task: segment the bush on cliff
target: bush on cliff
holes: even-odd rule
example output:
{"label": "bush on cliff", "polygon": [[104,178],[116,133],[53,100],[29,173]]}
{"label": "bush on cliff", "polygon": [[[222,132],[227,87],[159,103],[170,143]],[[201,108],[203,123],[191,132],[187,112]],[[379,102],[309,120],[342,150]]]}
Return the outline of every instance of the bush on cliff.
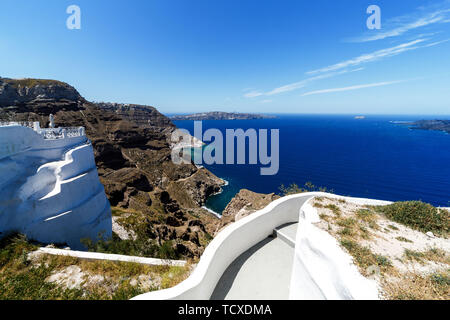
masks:
{"label": "bush on cliff", "polygon": [[318,187],[316,186],[310,182],[306,182],[303,187],[299,187],[296,183],[292,183],[288,186],[287,187],[282,184],[279,188],[281,197],[282,196],[284,196],[296,194],[308,192],[317,192],[315,191],[324,192],[328,192],[333,193],[333,190],[329,190],[328,191],[326,187]]}
{"label": "bush on cliff", "polygon": [[447,210],[437,208],[429,204],[418,201],[408,201],[406,202],[397,202],[390,205],[377,207],[377,210],[393,221],[400,223],[417,230],[424,232],[428,232],[430,231],[436,234],[446,236],[449,231],[450,212]]}

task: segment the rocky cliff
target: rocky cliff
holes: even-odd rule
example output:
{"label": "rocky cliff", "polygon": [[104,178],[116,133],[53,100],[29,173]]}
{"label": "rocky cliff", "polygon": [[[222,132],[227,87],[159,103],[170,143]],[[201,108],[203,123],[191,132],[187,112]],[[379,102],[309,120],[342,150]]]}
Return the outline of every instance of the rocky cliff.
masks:
{"label": "rocky cliff", "polygon": [[7,106],[33,103],[34,101],[45,100],[62,100],[64,99],[72,101],[79,101],[84,100],[74,88],[67,84],[59,81],[51,80],[21,79],[16,79],[0,78],[0,106]]}
{"label": "rocky cliff", "polygon": [[[218,220],[207,213],[199,209],[205,202],[208,196],[219,191],[223,181],[215,176],[204,168],[198,169],[194,164],[175,165],[171,160],[171,152],[169,140],[170,134],[175,128],[171,121],[152,107],[145,106],[88,102],[70,85],[57,81],[32,79],[16,80],[0,78],[0,121],[39,121],[42,127],[48,126],[48,116],[53,113],[56,126],[84,126],[88,137],[92,142],[99,176],[112,206],[145,214],[150,236],[162,245],[165,241],[178,239],[175,228],[184,226],[185,240],[179,239],[184,246],[179,249],[187,256],[199,255],[204,247],[199,241],[189,239],[208,238]],[[192,221],[200,228],[190,228]]]}
{"label": "rocky cliff", "polygon": [[267,194],[256,193],[246,189],[241,189],[229,203],[222,213],[222,218],[217,229],[215,233],[216,234],[225,227],[232,223],[237,221],[245,217],[258,210],[262,209],[268,205],[268,204],[277,199],[281,197],[273,193]]}
{"label": "rocky cliff", "polygon": [[178,120],[176,121],[185,120],[193,120],[197,121],[206,120],[241,120],[264,119],[272,119],[277,117],[272,115],[258,114],[243,113],[227,112],[214,111],[212,112],[198,113],[187,115],[175,115],[170,118],[173,120]]}
{"label": "rocky cliff", "polygon": [[107,103],[102,102],[100,103],[96,103],[96,106],[103,110],[109,111],[114,113],[120,116],[125,119],[133,122],[139,125],[144,126],[149,125],[155,128],[162,128],[171,130],[175,128],[174,124],[166,117],[161,115],[157,110],[157,109],[151,106],[146,106],[131,104]]}

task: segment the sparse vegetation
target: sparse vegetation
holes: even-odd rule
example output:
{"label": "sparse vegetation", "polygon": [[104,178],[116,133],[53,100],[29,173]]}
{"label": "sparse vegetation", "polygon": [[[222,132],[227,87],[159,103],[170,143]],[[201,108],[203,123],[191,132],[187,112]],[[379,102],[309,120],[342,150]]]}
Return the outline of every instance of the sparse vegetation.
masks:
{"label": "sparse vegetation", "polygon": [[376,221],[377,217],[376,218],[376,213],[371,210],[367,209],[360,209],[356,212],[356,216],[360,219],[366,222],[369,222]]}
{"label": "sparse vegetation", "polygon": [[404,237],[398,236],[400,237],[396,237],[397,240],[403,242],[412,243],[414,242]]}
{"label": "sparse vegetation", "polygon": [[[314,199],[314,204],[322,221],[319,226],[334,236],[353,258],[353,260],[363,275],[368,276],[373,274],[372,266],[377,266],[380,272],[377,278],[385,298],[390,299],[449,299],[449,275],[450,269],[441,270],[450,264],[450,260],[446,251],[436,248],[428,249],[424,251],[404,250],[405,243],[415,243],[409,239],[414,239],[418,246],[422,244],[425,239],[429,239],[426,235],[420,232],[410,230],[406,227],[400,227],[389,220],[394,220],[389,217],[377,207],[356,205],[349,202],[341,203],[338,199],[326,198],[319,201]],[[420,270],[430,270],[425,272],[412,272],[404,270],[413,270],[418,261],[422,265]],[[402,264],[406,269],[399,268]],[[406,233],[395,232],[400,230]]]}
{"label": "sparse vegetation", "polygon": [[306,182],[303,187],[299,187],[296,183],[293,183],[286,187],[282,184],[279,188],[280,192],[280,196],[284,196],[308,192],[313,192],[317,191],[322,192],[328,192],[332,193],[334,191],[330,190],[326,190],[328,189],[325,187],[318,187],[313,184],[310,182]]}
{"label": "sparse vegetation", "polygon": [[421,263],[423,263],[426,261],[430,261],[439,262],[443,263],[450,264],[450,260],[448,256],[446,255],[445,251],[436,248],[432,248],[422,252],[413,250],[405,249],[404,251],[404,255],[408,260],[412,260],[417,261]]}
{"label": "sparse vegetation", "polygon": [[341,212],[340,208],[337,205],[333,204],[329,204],[323,207],[330,210],[336,215],[339,216]]}
{"label": "sparse vegetation", "polygon": [[369,227],[374,230],[379,230],[380,228],[378,224],[377,225],[376,221],[371,221],[369,222],[368,223]]}
{"label": "sparse vegetation", "polygon": [[360,233],[362,238],[365,239],[365,240],[370,239],[370,233],[365,226],[361,225],[359,225],[359,227]]}
{"label": "sparse vegetation", "polygon": [[360,271],[364,274],[366,273],[366,269],[370,266],[375,265],[379,266],[381,270],[385,270],[392,265],[388,258],[381,255],[377,255],[373,253],[369,248],[361,246],[355,241],[347,238],[343,238],[340,242],[343,247],[347,249],[347,250],[354,259],[355,263],[360,267]]}
{"label": "sparse vegetation", "polygon": [[317,208],[323,208],[323,204],[319,202],[314,202],[313,206]]}
{"label": "sparse vegetation", "polygon": [[9,84],[15,88],[18,88],[19,86],[24,87],[30,87],[28,88],[34,87],[38,85],[46,86],[54,84],[55,85],[65,85],[64,83],[56,80],[38,79],[33,79],[29,78],[23,79],[13,79],[15,80],[3,78],[1,80]]}
{"label": "sparse vegetation", "polygon": [[[23,300],[69,300],[128,299],[139,294],[150,291],[173,286],[185,279],[188,275],[190,267],[150,266],[133,263],[102,261],[87,261],[71,257],[43,255],[38,257],[36,261],[28,260],[28,254],[38,248],[21,235],[12,235],[0,241],[0,300],[6,300],[18,299]],[[86,277],[90,275],[100,277],[101,281],[89,281],[85,280],[77,287],[71,288],[48,280],[50,276],[62,271],[69,266],[78,266]],[[139,277],[159,279],[160,284],[144,288],[139,281]]]}
{"label": "sparse vegetation", "polygon": [[114,232],[112,238],[108,240],[99,240],[95,242],[90,239],[83,239],[82,241],[89,251],[105,253],[120,254],[134,256],[139,256],[152,257],[164,259],[179,259],[180,257],[178,253],[174,249],[174,245],[173,241],[166,241],[159,245],[157,241],[146,238],[138,234],[136,240],[121,240]]}
{"label": "sparse vegetation", "polygon": [[352,229],[348,227],[345,227],[341,229],[338,232],[338,234],[345,236],[354,236],[354,233]]}
{"label": "sparse vegetation", "polygon": [[[178,236],[174,233],[173,240],[160,240],[151,224],[157,224],[166,225],[166,221],[167,217],[162,214],[156,212],[150,217],[144,213],[129,209],[125,209],[114,207],[112,211],[116,222],[132,235],[128,240],[121,239],[118,235],[113,232],[112,238],[108,240],[103,240],[101,236],[97,242],[90,239],[83,239],[82,243],[87,247],[89,251],[107,253],[151,257],[165,259],[176,259],[191,258],[186,248],[190,243],[182,239],[182,233],[190,227],[181,227],[177,230]],[[198,234],[198,244],[205,246],[214,238],[205,231]]]}
{"label": "sparse vegetation", "polygon": [[339,219],[337,223],[339,226],[346,227],[351,227],[355,225],[356,224],[356,220],[350,217],[349,218]]}
{"label": "sparse vegetation", "polygon": [[396,300],[449,300],[450,298],[449,290],[450,280],[450,274],[448,269],[445,273],[436,273],[429,275],[425,275],[409,272],[405,274],[398,274],[398,281],[388,281],[384,278],[383,286],[387,299]]}

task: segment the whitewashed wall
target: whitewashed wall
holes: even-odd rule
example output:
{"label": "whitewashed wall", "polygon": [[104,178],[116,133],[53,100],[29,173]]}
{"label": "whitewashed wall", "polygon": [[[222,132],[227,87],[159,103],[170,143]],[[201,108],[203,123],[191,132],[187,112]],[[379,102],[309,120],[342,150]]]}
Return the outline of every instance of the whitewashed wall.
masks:
{"label": "whitewashed wall", "polygon": [[[296,238],[295,251],[291,278],[289,298],[295,300],[377,300],[379,291],[376,282],[361,275],[354,264],[351,256],[342,249],[334,237],[314,225],[314,223],[320,221],[315,208],[307,201],[300,211],[299,221]],[[347,198],[331,195],[327,197],[342,198],[357,204],[386,205],[390,202],[365,199]]]}
{"label": "whitewashed wall", "polygon": [[144,294],[133,298],[138,300],[153,299],[160,299],[164,300],[169,299],[209,299],[215,287],[223,273],[236,258],[250,248],[266,238],[273,233],[274,228],[287,223],[298,221],[299,211],[302,205],[310,196],[304,195],[293,195],[274,201],[265,208],[254,213],[230,225],[220,232],[210,243],[205,250],[196,268],[188,279],[173,288]]}

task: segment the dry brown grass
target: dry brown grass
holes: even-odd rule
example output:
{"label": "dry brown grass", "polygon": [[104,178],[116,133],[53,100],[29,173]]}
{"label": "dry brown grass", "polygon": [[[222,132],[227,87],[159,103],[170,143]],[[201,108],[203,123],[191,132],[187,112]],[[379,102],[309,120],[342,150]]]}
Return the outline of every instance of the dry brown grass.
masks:
{"label": "dry brown grass", "polygon": [[[61,272],[66,268],[74,265],[79,267],[82,272],[86,274],[85,282],[81,289],[89,293],[90,296],[104,299],[112,296],[115,290],[119,289],[134,290],[131,292],[141,292],[157,290],[169,288],[178,284],[184,280],[189,276],[191,268],[190,262],[185,267],[173,266],[156,266],[127,262],[102,261],[78,259],[74,257],[47,255],[43,254],[33,263],[36,265],[44,264],[50,266],[54,273]],[[146,287],[140,280],[142,276],[147,279],[152,283],[151,287]],[[88,277],[94,276],[101,276],[103,281],[88,281]]]}
{"label": "dry brown grass", "polygon": [[362,246],[355,241],[350,238],[346,237],[341,239],[340,243],[349,253],[354,259],[354,261],[361,273],[366,276],[368,275],[367,272],[368,267],[374,266],[378,266],[381,272],[388,272],[392,269],[392,265],[388,258],[384,257],[385,256],[375,254],[367,247]]}
{"label": "dry brown grass", "polygon": [[449,264],[450,266],[450,258],[448,254],[444,251],[440,249],[436,248],[432,248],[423,252],[405,249],[404,256],[407,260],[411,260],[416,261],[423,264],[427,261],[431,261],[439,263]]}
{"label": "dry brown grass", "polygon": [[429,275],[423,275],[411,272],[405,273],[397,273],[389,280],[385,278],[382,281],[382,285],[385,296],[386,299],[393,300],[450,300],[450,283],[449,285],[450,277],[450,273],[448,269],[447,271],[442,273]]}
{"label": "dry brown grass", "polygon": [[[37,262],[53,265],[55,270],[61,270],[72,265],[76,265],[80,267],[82,271],[92,274],[96,274],[105,276],[109,278],[117,280],[125,278],[130,278],[142,275],[157,276],[163,279],[166,277],[173,278],[173,274],[178,275],[178,279],[189,276],[190,263],[187,263],[185,267],[175,266],[164,266],[148,265],[130,262],[103,261],[101,260],[87,260],[74,257],[50,255],[42,255]],[[170,281],[174,286],[178,283],[175,278],[175,281]]]}

